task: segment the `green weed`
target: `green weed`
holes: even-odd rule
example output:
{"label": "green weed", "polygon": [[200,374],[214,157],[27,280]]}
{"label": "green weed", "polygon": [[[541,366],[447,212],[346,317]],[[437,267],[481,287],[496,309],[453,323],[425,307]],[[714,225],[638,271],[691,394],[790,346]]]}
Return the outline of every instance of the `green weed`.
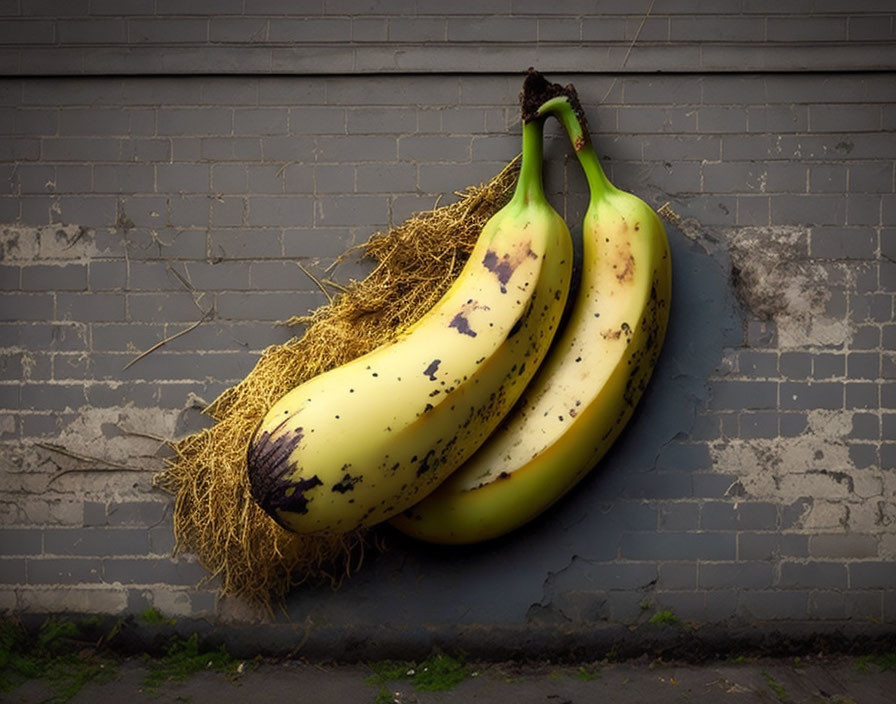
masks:
{"label": "green weed", "polygon": [[137,616],[138,619],[144,623],[150,625],[176,625],[177,621],[166,617],[155,608],[148,608]]}
{"label": "green weed", "polygon": [[791,701],[789,696],[784,686],[777,682],[771,674],[764,670],[762,674],[770,688],[780,703],[786,704]]}
{"label": "green weed", "polygon": [[863,656],[857,659],[855,667],[859,672],[867,674],[869,673],[896,670],[896,651],[874,655]]}
{"label": "green weed", "polygon": [[394,694],[387,688],[390,682],[406,681],[412,683],[416,691],[449,691],[472,674],[464,661],[446,654],[438,653],[417,664],[410,661],[385,660],[369,665],[374,672],[365,681],[370,684],[379,688],[374,704],[391,704]]}
{"label": "green weed", "polygon": [[198,635],[194,633],[188,639],[175,639],[168,648],[165,655],[158,659],[150,661],[148,673],[142,683],[147,690],[154,690],[167,682],[182,680],[199,671],[207,670],[224,673],[236,673],[239,664],[226,650],[223,646],[213,650],[200,649]]}
{"label": "green weed", "polygon": [[673,611],[669,609],[665,609],[654,613],[649,622],[654,625],[666,626],[665,625],[671,626],[680,624],[680,619],[675,615]]}
{"label": "green weed", "polygon": [[8,620],[0,621],[0,692],[9,691],[31,679],[40,679],[49,683],[55,694],[46,703],[58,704],[71,698],[90,682],[103,682],[112,677],[115,671],[114,662],[98,653],[96,649],[83,640],[78,625],[68,620],[51,617],[43,623],[35,637],[31,639],[19,624]]}
{"label": "green weed", "polygon": [[588,682],[600,678],[601,676],[599,669],[593,668],[587,668],[584,666],[579,666],[574,677],[579,681]]}

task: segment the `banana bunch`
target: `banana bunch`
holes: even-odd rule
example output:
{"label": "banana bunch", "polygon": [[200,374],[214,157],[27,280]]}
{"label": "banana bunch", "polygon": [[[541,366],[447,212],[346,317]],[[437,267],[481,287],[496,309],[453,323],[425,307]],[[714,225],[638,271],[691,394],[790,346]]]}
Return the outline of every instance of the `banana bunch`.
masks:
{"label": "banana bunch", "polygon": [[640,199],[613,186],[603,172],[590,139],[574,89],[548,84],[550,97],[537,111],[538,115],[554,114],[564,125],[587,178],[591,197],[583,224],[583,260],[579,287],[568,319],[543,364],[517,406],[476,454],[422,501],[391,520],[392,525],[408,535],[435,543],[473,543],[505,534],[535,517],[569,491],[607,451],[632,415],[658,359],[669,316],[671,274],[669,249],[664,227],[655,212]]}
{"label": "banana bunch", "polygon": [[534,115],[523,124],[522,163],[518,182],[511,201],[488,221],[459,277],[434,307],[393,341],[365,355],[304,382],[275,402],[254,432],[246,455],[252,498],[282,526],[297,533],[342,532],[384,521],[416,504],[462,464],[482,444],[516,402],[539,367],[558,328],[570,289],[573,253],[569,230],[545,197],[542,181],[544,116]]}

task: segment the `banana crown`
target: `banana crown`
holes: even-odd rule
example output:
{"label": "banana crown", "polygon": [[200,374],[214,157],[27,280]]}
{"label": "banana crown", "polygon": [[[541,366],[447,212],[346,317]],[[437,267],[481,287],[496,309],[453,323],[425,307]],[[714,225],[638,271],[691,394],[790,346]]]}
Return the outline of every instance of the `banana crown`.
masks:
{"label": "banana crown", "polygon": [[610,447],[632,414],[655,366],[668,320],[671,271],[665,230],[655,212],[641,199],[615,187],[607,178],[592,146],[581,107],[572,86],[561,87],[531,73],[528,79],[540,83],[538,92],[545,100],[529,109],[538,117],[554,114],[566,128],[590,187],[590,203],[584,218],[581,278],[572,308],[545,361],[516,406],[480,449],[432,494],[391,521],[396,528],[412,536],[438,543],[469,543],[496,537],[518,527],[543,511],[573,487]]}

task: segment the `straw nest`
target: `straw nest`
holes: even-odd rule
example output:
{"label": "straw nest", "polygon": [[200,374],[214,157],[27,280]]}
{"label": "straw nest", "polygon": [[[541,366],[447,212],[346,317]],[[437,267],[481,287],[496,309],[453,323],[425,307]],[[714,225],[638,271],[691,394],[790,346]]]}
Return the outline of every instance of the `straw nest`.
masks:
{"label": "straw nest", "polygon": [[457,276],[487,219],[508,201],[518,171],[518,158],[487,183],[465,189],[456,202],[417,214],[386,232],[375,234],[359,249],[377,265],[361,282],[354,282],[310,315],[286,321],[305,326],[304,336],[267,348],[252,371],[237,385],[228,389],[204,411],[216,422],[209,428],[172,442],[173,455],[155,479],[156,486],[174,495],[175,553],[194,553],[213,578],[219,579],[219,595],[240,597],[251,604],[270,610],[273,602],[281,603],[290,588],[309,580],[329,580],[336,584],[358,566],[365,549],[376,543],[365,528],[342,534],[297,535],[281,528],[251,500],[245,455],[252,431],[273,403],[297,384],[367,352],[389,340],[431,308]]}

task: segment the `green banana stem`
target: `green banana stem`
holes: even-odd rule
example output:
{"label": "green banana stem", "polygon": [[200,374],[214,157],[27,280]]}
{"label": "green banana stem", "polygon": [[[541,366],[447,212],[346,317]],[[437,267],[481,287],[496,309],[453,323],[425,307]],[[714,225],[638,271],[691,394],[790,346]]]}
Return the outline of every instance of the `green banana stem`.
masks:
{"label": "green banana stem", "polygon": [[593,199],[601,197],[606,193],[617,190],[607,177],[601,165],[593,146],[586,126],[579,116],[582,112],[577,99],[574,95],[562,95],[549,99],[538,108],[537,115],[543,115],[552,114],[560,121],[567,133],[586,176],[590,191]]}
{"label": "green banana stem", "polygon": [[511,203],[522,205],[546,199],[543,186],[543,136],[544,118],[538,118],[523,122],[522,131],[522,157],[518,180]]}

